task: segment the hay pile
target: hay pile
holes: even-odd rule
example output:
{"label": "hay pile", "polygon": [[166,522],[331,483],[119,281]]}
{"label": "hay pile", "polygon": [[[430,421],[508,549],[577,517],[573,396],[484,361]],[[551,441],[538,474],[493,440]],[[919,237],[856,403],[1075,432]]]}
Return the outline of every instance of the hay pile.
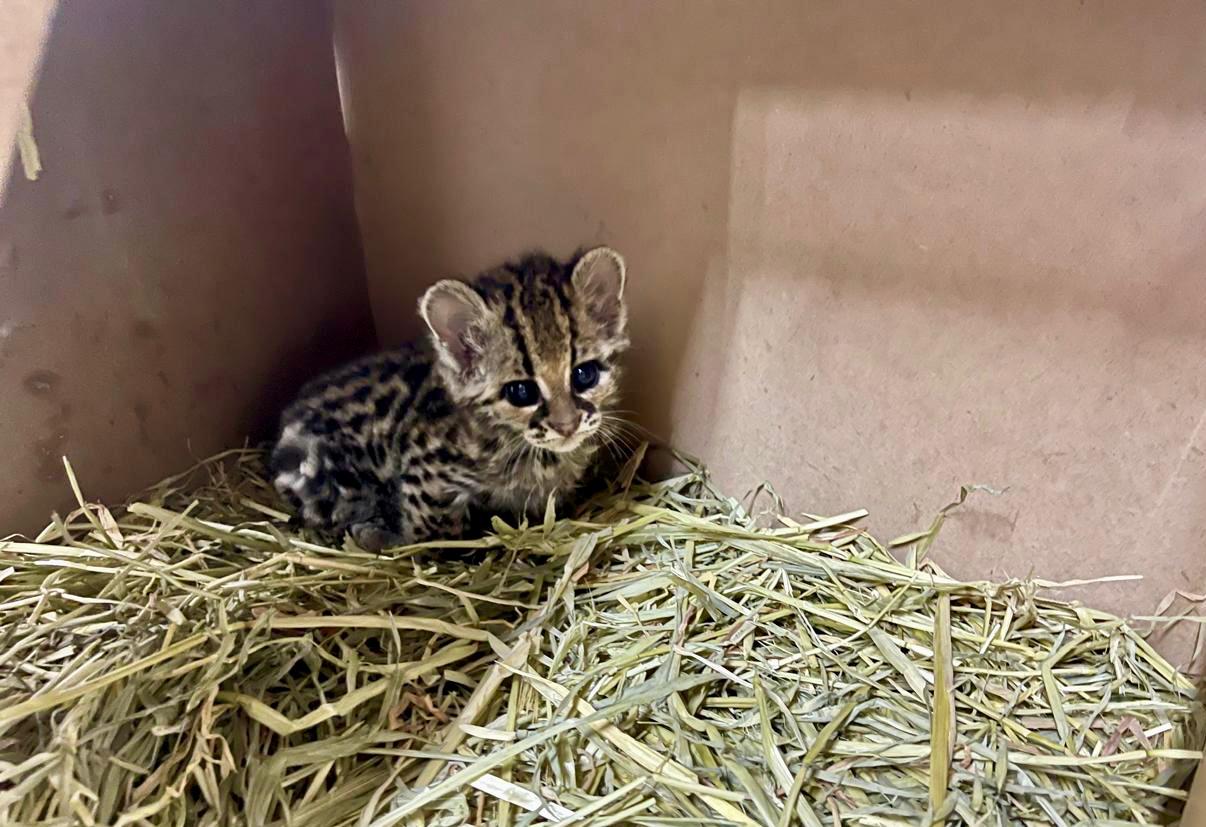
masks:
{"label": "hay pile", "polygon": [[918,825],[927,823],[1096,825],[1169,822],[1198,754],[1204,712],[1191,686],[1117,618],[1036,597],[1033,584],[957,583],[927,563],[898,563],[868,535],[844,525],[858,515],[756,530],[737,503],[716,494],[698,472],[659,484],[631,484],[630,473],[582,519],[514,529],[497,523],[497,536],[443,550],[415,547],[379,556],[322,546],[288,530],[254,452],[239,452],[162,485],[117,515],[91,505],[51,525],[36,541],[0,545],[0,824],[233,825],[564,824]]}

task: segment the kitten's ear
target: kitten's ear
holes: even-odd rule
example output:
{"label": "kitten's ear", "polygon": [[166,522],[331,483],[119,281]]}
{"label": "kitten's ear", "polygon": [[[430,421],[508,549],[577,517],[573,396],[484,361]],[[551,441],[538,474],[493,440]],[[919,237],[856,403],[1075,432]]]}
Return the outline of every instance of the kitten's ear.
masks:
{"label": "kitten's ear", "polygon": [[623,293],[626,279],[625,261],[619,253],[608,247],[598,247],[583,254],[575,266],[571,278],[575,293],[582,301],[590,314],[600,322],[605,324],[622,323],[624,319]]}
{"label": "kitten's ear", "polygon": [[483,299],[467,284],[454,280],[443,280],[430,287],[420,300],[419,307],[420,313],[432,333],[437,350],[451,362],[462,373],[469,371],[482,351],[481,333],[489,311]]}

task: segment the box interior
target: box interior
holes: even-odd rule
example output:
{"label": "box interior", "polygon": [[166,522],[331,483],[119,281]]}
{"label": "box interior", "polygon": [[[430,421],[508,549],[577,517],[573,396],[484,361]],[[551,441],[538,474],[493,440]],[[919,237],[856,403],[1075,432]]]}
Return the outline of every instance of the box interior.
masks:
{"label": "box interior", "polygon": [[[0,427],[0,526],[30,532],[70,501],[58,458],[67,454],[90,495],[115,500],[212,452],[264,436],[281,402],[305,376],[378,343],[389,346],[419,333],[414,299],[435,278],[469,274],[533,246],[564,254],[583,244],[610,243],[627,256],[633,340],[628,397],[634,420],[707,462],[731,494],[769,479],[793,510],[819,514],[870,508],[869,527],[884,538],[923,528],[963,483],[993,486],[951,516],[932,554],[958,577],[1075,579],[1142,573],[1143,581],[1081,586],[1070,595],[1117,613],[1146,614],[1170,591],[1204,592],[1206,520],[1206,327],[1206,235],[1206,7],[1189,1],[1128,4],[966,1],[858,4],[668,0],[595,6],[526,0],[504,4],[289,0],[164,4],[148,0],[105,3],[23,1],[0,11],[0,129],[15,148],[25,101],[43,171],[30,181],[14,147],[0,200]],[[1188,667],[1193,637],[1182,631],[1157,640],[1176,662]]]}

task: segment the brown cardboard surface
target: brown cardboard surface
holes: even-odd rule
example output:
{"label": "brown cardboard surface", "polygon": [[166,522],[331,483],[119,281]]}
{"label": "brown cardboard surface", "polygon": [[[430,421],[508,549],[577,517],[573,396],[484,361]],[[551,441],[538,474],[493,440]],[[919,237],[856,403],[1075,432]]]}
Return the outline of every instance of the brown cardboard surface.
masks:
{"label": "brown cardboard surface", "polygon": [[884,536],[918,529],[967,482],[1007,489],[1000,497],[978,496],[950,521],[933,553],[961,577],[1145,575],[1144,582],[1082,588],[1076,596],[1120,612],[1146,612],[1170,589],[1204,592],[1206,364],[1203,360],[1206,250],[1206,7],[1188,1],[1135,4],[968,1],[841,3],[671,1],[570,4],[551,2],[338,4],[336,29],[373,304],[382,338],[394,342],[415,333],[414,298],[430,279],[474,270],[535,243],[564,253],[581,243],[609,241],[629,256],[634,342],[630,397],[641,421],[708,460],[727,489],[739,492],[768,477],[794,508],[830,513],[865,505]]}
{"label": "brown cardboard surface", "polygon": [[44,174],[31,183],[14,167],[0,206],[0,449],[5,472],[0,478],[0,534],[42,527],[50,510],[71,502],[58,458],[69,454],[89,495],[115,499],[219,449],[237,445],[265,425],[302,376],[372,341],[332,55],[329,11],[323,2],[177,2],[67,2],[56,16],[31,105]]}
{"label": "brown cardboard surface", "polygon": [[1206,827],[1206,774],[1202,769],[1206,762],[1200,764],[1189,792],[1189,798],[1185,806],[1181,823],[1182,827]]}
{"label": "brown cardboard surface", "polygon": [[0,146],[6,149],[0,153],[0,165],[8,160],[4,155],[17,126],[20,112],[40,58],[45,36],[55,4],[54,0],[4,0],[0,5]]}

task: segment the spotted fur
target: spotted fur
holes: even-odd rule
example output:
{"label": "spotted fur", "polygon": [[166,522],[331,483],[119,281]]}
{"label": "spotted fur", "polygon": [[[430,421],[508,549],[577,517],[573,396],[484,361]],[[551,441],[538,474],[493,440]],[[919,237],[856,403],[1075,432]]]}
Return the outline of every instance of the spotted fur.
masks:
{"label": "spotted fur", "polygon": [[[376,550],[388,545],[462,536],[474,514],[541,514],[550,495],[564,502],[578,487],[599,450],[607,415],[617,399],[621,371],[617,359],[628,345],[624,299],[625,263],[612,249],[598,248],[563,261],[537,253],[485,273],[472,282],[441,281],[429,289],[419,304],[430,335],[418,343],[357,361],[310,382],[282,415],[280,431],[271,459],[274,483],[306,524],[333,534],[350,533],[360,547]],[[535,388],[537,401],[524,407],[515,403]],[[585,381],[598,374],[591,388]]]}

